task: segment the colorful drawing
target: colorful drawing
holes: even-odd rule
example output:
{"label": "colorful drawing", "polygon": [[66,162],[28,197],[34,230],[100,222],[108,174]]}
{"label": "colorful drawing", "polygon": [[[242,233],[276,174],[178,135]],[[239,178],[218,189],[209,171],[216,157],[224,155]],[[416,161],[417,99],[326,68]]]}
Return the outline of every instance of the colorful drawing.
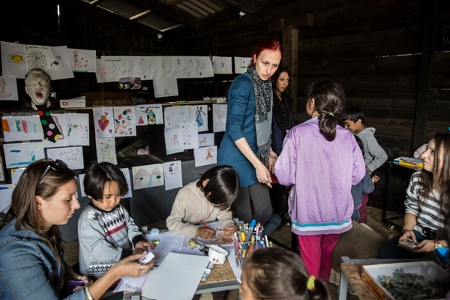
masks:
{"label": "colorful drawing", "polygon": [[28,140],[42,140],[43,136],[42,125],[41,127],[39,116],[36,115],[32,116],[2,116],[2,123],[3,131],[5,142],[19,141]]}
{"label": "colorful drawing", "polygon": [[195,166],[198,167],[217,163],[217,146],[208,146],[210,147],[205,147],[194,149]]}
{"label": "colorful drawing", "polygon": [[149,165],[134,167],[132,169],[133,173],[133,177],[134,189],[141,189],[151,187],[160,186],[164,184],[164,175],[162,171],[164,166],[161,164],[155,164],[153,165]]}
{"label": "colorful drawing", "polygon": [[57,159],[61,160],[67,164],[69,168],[76,170],[77,169],[84,169],[84,163],[82,147],[68,147],[64,148],[57,148],[47,149],[47,157],[57,161]]}
{"label": "colorful drawing", "polygon": [[136,129],[134,107],[119,106],[121,107],[114,107],[114,120],[115,136],[136,136]]}
{"label": "colorful drawing", "polygon": [[102,162],[109,162],[115,164],[117,164],[117,160],[115,142],[115,138],[113,137],[109,137],[107,138],[97,138],[96,140],[97,160],[99,163]]}
{"label": "colorful drawing", "polygon": [[24,167],[30,164],[39,159],[45,158],[44,148],[41,142],[34,142],[30,143],[20,143],[4,144],[3,147],[4,147],[5,161],[6,168],[15,168]]}
{"label": "colorful drawing", "polygon": [[137,105],[136,108],[136,119],[138,120],[136,125],[139,126],[150,125],[161,124],[165,123],[163,121],[162,104],[152,104],[148,105]]}
{"label": "colorful drawing", "polygon": [[94,108],[93,111],[94,124],[95,130],[95,134],[97,138],[102,138],[114,136],[114,130],[113,117],[114,113],[112,107],[103,107],[101,108]]}

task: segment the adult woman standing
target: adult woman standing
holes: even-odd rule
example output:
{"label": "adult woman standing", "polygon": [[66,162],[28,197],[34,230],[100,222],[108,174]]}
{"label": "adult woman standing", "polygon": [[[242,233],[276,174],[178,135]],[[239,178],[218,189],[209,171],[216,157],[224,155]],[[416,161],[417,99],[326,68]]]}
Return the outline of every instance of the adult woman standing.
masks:
{"label": "adult woman standing", "polygon": [[[273,86],[273,108],[272,131],[272,148],[276,155],[280,155],[282,148],[284,139],[288,131],[293,127],[298,124],[297,120],[295,119],[292,107],[292,97],[286,92],[286,88],[288,87],[290,79],[289,74],[286,69],[279,67],[272,78]],[[287,200],[284,196],[286,191],[286,187],[278,183],[275,183],[270,191],[271,200],[274,212],[280,215],[283,222],[289,220]],[[273,171],[273,166],[269,166],[269,170]]]}
{"label": "adult woman standing", "polygon": [[[276,38],[267,38],[258,43],[252,54],[252,60],[245,73],[236,77],[230,87],[228,94],[228,105],[226,130],[218,151],[218,165],[230,165],[234,167],[239,176],[240,186],[239,200],[234,205],[236,216],[245,222],[249,222],[253,219],[262,224],[266,223],[272,214],[272,209],[268,187],[271,187],[269,166],[275,164],[276,154],[272,151],[270,142],[272,113],[272,83],[270,79],[279,66],[283,52],[282,47]],[[265,230],[270,230],[266,226]]]}
{"label": "adult woman standing", "polygon": [[78,279],[85,282],[85,288],[78,287],[75,292],[66,299],[99,299],[110,286],[122,276],[130,276],[135,277],[143,275],[150,269],[153,263],[142,265],[135,261],[146,254],[139,254],[130,256],[120,261],[115,265],[104,275],[92,284],[86,276],[75,273],[64,261],[63,256],[62,238],[58,226],[66,224],[80,206],[76,197],[77,185],[74,172],[68,168],[62,161],[55,161],[43,159],[30,164],[24,172],[13,192],[11,206],[5,217],[4,223],[0,227],[0,293],[0,299],[59,299],[63,296],[62,289],[65,282],[70,279]]}

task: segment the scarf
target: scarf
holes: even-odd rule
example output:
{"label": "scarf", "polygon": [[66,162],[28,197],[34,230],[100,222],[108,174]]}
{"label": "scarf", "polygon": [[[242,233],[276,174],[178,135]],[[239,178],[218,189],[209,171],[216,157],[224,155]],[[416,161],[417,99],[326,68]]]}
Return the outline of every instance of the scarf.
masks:
{"label": "scarf", "polygon": [[281,95],[282,99],[280,101],[274,92],[274,99],[273,112],[276,122],[278,126],[284,133],[289,130],[294,126],[294,119],[293,112],[291,108],[289,100],[289,96],[283,92]]}
{"label": "scarf", "polygon": [[259,160],[260,159],[266,167],[268,167],[270,150],[271,138],[272,105],[273,101],[272,84],[271,80],[264,81],[260,79],[259,74],[258,76],[254,63],[247,67],[247,71],[252,78],[254,94],[255,94],[255,125]]}

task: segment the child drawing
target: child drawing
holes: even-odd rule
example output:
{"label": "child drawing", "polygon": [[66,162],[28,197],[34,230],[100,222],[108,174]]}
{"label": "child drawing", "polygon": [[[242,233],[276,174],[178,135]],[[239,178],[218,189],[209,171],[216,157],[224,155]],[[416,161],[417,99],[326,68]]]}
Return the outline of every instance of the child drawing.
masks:
{"label": "child drawing", "polygon": [[202,113],[205,117],[206,115],[204,111],[203,113],[202,106],[197,106],[197,110],[196,113],[197,117],[196,118],[197,126],[200,127],[204,124],[204,123],[202,115]]}

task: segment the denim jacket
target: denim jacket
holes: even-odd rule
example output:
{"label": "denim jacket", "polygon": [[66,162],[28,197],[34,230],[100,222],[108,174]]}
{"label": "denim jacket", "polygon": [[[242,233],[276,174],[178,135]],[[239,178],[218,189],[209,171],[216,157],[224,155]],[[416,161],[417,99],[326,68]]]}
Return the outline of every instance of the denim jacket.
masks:
{"label": "denim jacket", "polygon": [[[0,299],[59,299],[59,294],[64,282],[64,270],[69,267],[62,259],[63,265],[58,262],[50,248],[34,231],[22,228],[18,230],[14,229],[15,223],[15,218],[0,230]],[[67,299],[85,299],[85,295],[83,289],[70,295]]]}

